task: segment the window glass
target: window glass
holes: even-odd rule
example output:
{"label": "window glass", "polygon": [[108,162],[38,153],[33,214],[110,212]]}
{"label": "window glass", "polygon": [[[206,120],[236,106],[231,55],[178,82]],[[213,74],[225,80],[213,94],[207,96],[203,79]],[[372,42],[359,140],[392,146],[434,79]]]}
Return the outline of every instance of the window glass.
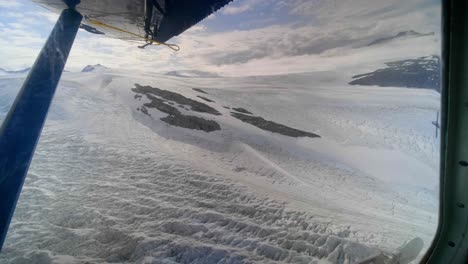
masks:
{"label": "window glass", "polygon": [[[126,33],[107,27],[101,34],[80,29],[69,57],[17,206],[0,258],[1,263],[106,263],[360,263],[370,259],[384,263],[417,263],[431,244],[438,222],[440,90],[440,2],[431,0],[394,0],[386,1],[350,0],[305,1],[234,0],[178,36],[166,41],[181,48],[176,52],[164,45],[143,45],[145,41],[121,40]],[[28,72],[58,17],[53,6],[23,1],[0,1],[0,121],[4,118]],[[145,1],[121,1],[107,6],[109,13],[118,3],[141,4]],[[120,30],[132,30],[123,23]],[[84,5],[94,1],[81,0]]]}

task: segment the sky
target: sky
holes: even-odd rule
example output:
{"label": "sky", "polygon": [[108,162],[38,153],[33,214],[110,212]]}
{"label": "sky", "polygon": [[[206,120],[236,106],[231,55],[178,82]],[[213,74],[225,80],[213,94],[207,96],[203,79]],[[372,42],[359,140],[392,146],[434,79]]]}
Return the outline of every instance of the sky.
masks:
{"label": "sky", "polygon": [[[413,30],[422,33],[435,32],[436,37],[440,32],[440,1],[430,0],[235,0],[228,5],[185,32],[169,41],[180,46],[182,50],[175,52],[163,46],[152,46],[145,49],[137,48],[138,44],[114,39],[80,30],[78,34],[68,60],[66,70],[78,71],[87,65],[100,64],[113,68],[140,70],[150,72],[161,72],[173,70],[202,70],[228,76],[265,75],[339,69],[343,65],[352,61],[365,64],[372,59],[382,56],[382,51],[366,48],[366,45],[376,39],[391,36],[403,31]],[[17,70],[31,66],[58,17],[58,15],[28,0],[0,0],[0,67],[9,70]],[[437,41],[429,44],[427,40],[419,45],[394,49],[395,57],[430,55],[437,52],[440,45]]]}

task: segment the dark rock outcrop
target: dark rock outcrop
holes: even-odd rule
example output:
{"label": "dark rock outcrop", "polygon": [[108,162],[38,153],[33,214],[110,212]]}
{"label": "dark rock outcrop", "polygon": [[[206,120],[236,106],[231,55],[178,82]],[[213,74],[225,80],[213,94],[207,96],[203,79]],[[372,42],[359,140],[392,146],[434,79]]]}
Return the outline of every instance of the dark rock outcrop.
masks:
{"label": "dark rock outcrop", "polygon": [[375,85],[385,87],[397,87],[420,88],[433,89],[440,92],[440,61],[438,56],[432,55],[434,56],[422,57],[415,59],[410,59],[385,63],[388,67],[383,69],[379,69],[370,73],[356,75],[352,77],[354,80],[348,83],[352,85]]}
{"label": "dark rock outcrop", "polygon": [[156,97],[151,95],[147,95],[147,98],[151,100],[149,103],[145,103],[144,106],[148,108],[153,108],[157,109],[162,112],[166,113],[170,115],[180,115],[181,113],[178,109],[170,105],[165,103],[166,102]]}
{"label": "dark rock outcrop", "polygon": [[159,119],[171,125],[190,129],[201,130],[206,132],[210,132],[214,131],[219,130],[221,129],[220,125],[216,122],[212,120],[207,120],[203,118],[195,116],[183,115],[167,115],[169,116]]}
{"label": "dark rock outcrop", "polygon": [[107,69],[108,68],[100,64],[95,64],[97,65],[88,65],[83,68],[81,72],[90,72],[95,71],[100,69],[101,70]]}
{"label": "dark rock outcrop", "polygon": [[252,114],[251,112],[243,108],[239,107],[237,108],[232,108],[233,110],[241,113],[248,114]]}
{"label": "dark rock outcrop", "polygon": [[214,103],[215,101],[212,100],[203,96],[197,96],[197,97],[202,99],[208,102]]}
{"label": "dark rock outcrop", "polygon": [[[144,94],[151,102],[146,103],[140,108],[136,109],[147,115],[151,116],[148,111],[148,108],[156,109],[169,115],[165,117],[159,119],[166,123],[171,125],[190,129],[201,130],[206,132],[210,132],[222,129],[221,128],[220,125],[216,122],[212,120],[208,120],[200,117],[189,115],[185,115],[180,112],[176,107],[172,106],[175,102],[162,99],[146,91],[142,86],[137,85],[136,84],[137,88],[131,89],[138,94],[135,95],[135,99],[139,99],[136,95]],[[175,96],[166,96],[166,98],[172,98]],[[158,90],[155,94],[161,94]],[[179,107],[183,107],[183,105],[179,105]]]}
{"label": "dark rock outcrop", "polygon": [[192,90],[196,91],[201,93],[208,94],[208,93],[200,88],[192,88]]}
{"label": "dark rock outcrop", "polygon": [[131,90],[135,92],[147,95],[154,95],[175,103],[189,106],[193,111],[211,114],[216,115],[220,115],[222,114],[212,107],[200,102],[186,97],[180,94],[171,91],[159,89],[159,88],[148,86],[142,86],[138,84],[135,84],[136,87]]}
{"label": "dark rock outcrop", "polygon": [[320,137],[319,135],[312,133],[293,128],[271,121],[263,119],[262,117],[246,115],[241,113],[231,112],[232,116],[244,122],[248,123],[257,127],[264,130],[292,137],[308,137],[315,138]]}

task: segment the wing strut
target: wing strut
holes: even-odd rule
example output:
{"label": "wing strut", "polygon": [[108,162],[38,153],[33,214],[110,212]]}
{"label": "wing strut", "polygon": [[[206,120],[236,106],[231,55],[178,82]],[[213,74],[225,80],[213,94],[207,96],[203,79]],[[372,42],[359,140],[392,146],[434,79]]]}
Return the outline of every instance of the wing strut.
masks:
{"label": "wing strut", "polygon": [[51,102],[82,19],[81,15],[73,9],[65,9],[61,14],[25,81],[13,104],[0,128],[0,251],[3,245],[14,210],[19,196],[45,120]]}

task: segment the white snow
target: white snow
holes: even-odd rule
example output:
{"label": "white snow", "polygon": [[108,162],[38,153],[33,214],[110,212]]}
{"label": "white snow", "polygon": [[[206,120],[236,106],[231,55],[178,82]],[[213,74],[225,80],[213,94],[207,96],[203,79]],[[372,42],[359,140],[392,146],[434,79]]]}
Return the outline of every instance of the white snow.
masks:
{"label": "white snow", "polygon": [[[0,258],[1,263],[265,263],[352,263],[383,251],[386,255],[396,253],[406,241],[419,236],[427,249],[435,232],[438,206],[438,139],[434,138],[433,120],[439,107],[439,94],[434,91],[419,89],[348,86],[349,72],[332,71],[285,75],[229,78],[194,78],[108,69],[83,73],[64,73],[39,144]],[[192,111],[175,105],[183,114],[194,115],[219,122],[221,130],[208,133],[169,125],[158,119],[167,115],[149,107],[150,117],[136,110],[149,100],[144,97],[138,100],[131,90],[136,83],[173,91],[216,108],[222,115],[218,116]],[[318,134],[322,138],[293,138],[265,131],[234,118],[224,106],[245,108],[257,116],[299,129]],[[4,116],[25,76],[0,76],[0,117]],[[197,94],[216,101],[212,104],[201,100]],[[198,93],[191,88],[201,88],[209,94]]]}

